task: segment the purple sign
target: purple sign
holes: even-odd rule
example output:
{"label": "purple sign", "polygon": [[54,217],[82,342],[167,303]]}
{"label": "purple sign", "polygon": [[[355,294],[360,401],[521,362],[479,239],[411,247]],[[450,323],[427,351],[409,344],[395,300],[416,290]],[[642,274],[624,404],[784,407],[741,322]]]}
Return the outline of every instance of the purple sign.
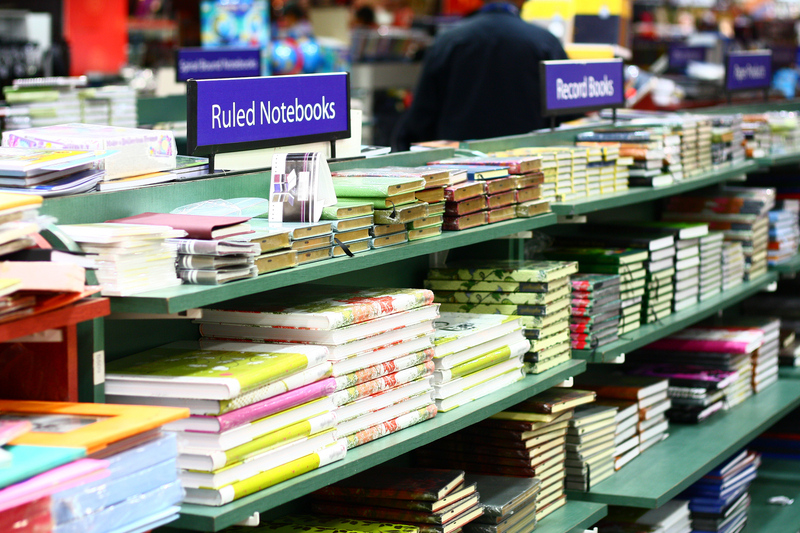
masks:
{"label": "purple sign", "polygon": [[[192,156],[226,151],[282,146],[299,143],[342,139],[350,136],[349,90],[349,75],[344,73],[190,81],[188,87],[188,147]],[[228,150],[218,149],[224,145]]]}
{"label": "purple sign", "polygon": [[571,112],[624,106],[624,94],[623,64],[621,58],[612,60],[582,61],[544,61],[540,63],[544,99],[543,115],[557,115]]}
{"label": "purple sign", "polygon": [[771,82],[772,74],[772,50],[757,50],[759,51],[733,52],[728,54],[726,66],[726,91],[732,91],[769,88]]}
{"label": "purple sign", "polygon": [[261,75],[261,51],[257,48],[218,48],[214,49],[185,48],[177,50],[176,65],[176,81],[185,81],[191,79],[210,79],[252,77]]}
{"label": "purple sign", "polygon": [[669,48],[669,67],[672,69],[682,69],[686,67],[690,61],[697,61],[702,62],[706,60],[706,48],[701,46],[675,45]]}

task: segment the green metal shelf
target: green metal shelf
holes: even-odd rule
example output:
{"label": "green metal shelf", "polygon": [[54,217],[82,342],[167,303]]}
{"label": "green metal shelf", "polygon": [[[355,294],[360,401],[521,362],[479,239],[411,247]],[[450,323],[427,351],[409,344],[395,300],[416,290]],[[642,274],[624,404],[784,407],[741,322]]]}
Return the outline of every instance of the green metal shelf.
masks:
{"label": "green metal shelf", "polygon": [[532,375],[502,390],[446,413],[440,413],[433,419],[349,451],[344,460],[284,482],[221,507],[211,507],[187,504],[182,505],[181,518],[169,527],[206,531],[218,531],[245,519],[255,512],[264,512],[328,485],[420,447],[488,417],[584,371],[586,367],[586,362],[572,360],[542,374]]}
{"label": "green metal shelf", "polygon": [[553,204],[551,208],[553,212],[559,215],[579,215],[663,198],[726,181],[735,176],[753,171],[760,167],[756,162],[750,161],[725,169],[709,171],[694,178],[687,179],[670,186],[656,188],[644,187],[633,187],[626,191],[597,197],[591,197],[575,201]]}
{"label": "green metal shelf", "polygon": [[800,253],[795,255],[792,259],[769,268],[774,271],[782,275],[787,276],[796,274],[800,269]]}
{"label": "green metal shelf", "polygon": [[608,510],[606,505],[590,502],[585,502],[573,500],[568,500],[564,506],[544,518],[541,522],[536,525],[535,530],[538,533],[581,533],[607,515]]}
{"label": "green metal shelf", "polygon": [[800,164],[800,153],[790,153],[788,154],[769,156],[755,159],[756,163],[761,167],[784,166],[782,165]]}
{"label": "green metal shelf", "polygon": [[800,379],[800,367],[781,366],[779,369],[779,377],[782,379]]}
{"label": "green metal shelf", "polygon": [[[752,500],[748,514],[748,522],[742,533],[785,532],[796,532],[800,523],[800,461],[765,459],[759,470],[757,479],[750,485],[749,492]],[[774,496],[787,496],[795,500],[792,505],[784,506],[769,504],[768,499]],[[784,476],[774,477],[770,475],[769,470],[790,474]]]}
{"label": "green metal shelf", "polygon": [[347,257],[332,259],[262,275],[257,278],[233,282],[217,286],[183,285],[168,289],[153,291],[123,298],[111,298],[112,312],[160,313],[175,313],[247,295],[305,282],[317,280],[335,275],[385,264],[486,241],[500,237],[555,224],[558,217],[551,213],[529,218],[511,220],[462,231],[445,232],[440,236],[359,254],[351,258]]}
{"label": "green metal shelf", "polygon": [[568,491],[569,498],[615,505],[649,508],[659,507],[674,497],[800,404],[800,388],[794,380],[779,380],[778,382],[725,413],[715,415],[707,421],[698,425],[670,425],[669,437],[646,451],[608,479],[600,483],[589,492]]}
{"label": "green metal shelf", "polygon": [[770,272],[752,281],[744,282],[736,287],[686,309],[671,315],[655,323],[647,324],[631,332],[621,336],[619,340],[593,350],[572,350],[572,357],[597,363],[610,362],[619,356],[630,352],[695,323],[748,297],[765,288],[777,279],[777,273]]}

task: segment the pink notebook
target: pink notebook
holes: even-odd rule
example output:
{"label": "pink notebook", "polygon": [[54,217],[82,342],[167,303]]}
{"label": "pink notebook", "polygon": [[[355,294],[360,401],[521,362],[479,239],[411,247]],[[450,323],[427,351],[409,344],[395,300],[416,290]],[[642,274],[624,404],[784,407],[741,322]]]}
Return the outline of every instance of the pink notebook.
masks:
{"label": "pink notebook", "polygon": [[763,335],[762,331],[746,330],[735,330],[692,328],[687,328],[677,333],[654,342],[647,346],[646,349],[704,352],[723,353],[749,353],[760,347],[763,341]]}
{"label": "pink notebook", "polygon": [[188,238],[195,239],[212,240],[247,233],[252,233],[250,226],[246,224],[251,217],[215,216],[144,212],[138,215],[106,221],[112,223],[154,225],[169,226],[175,229],[186,230]]}
{"label": "pink notebook", "polygon": [[32,429],[32,425],[30,421],[25,420],[13,421],[9,420],[9,421],[0,420],[0,445],[4,445],[10,442],[14,439],[28,432]]}

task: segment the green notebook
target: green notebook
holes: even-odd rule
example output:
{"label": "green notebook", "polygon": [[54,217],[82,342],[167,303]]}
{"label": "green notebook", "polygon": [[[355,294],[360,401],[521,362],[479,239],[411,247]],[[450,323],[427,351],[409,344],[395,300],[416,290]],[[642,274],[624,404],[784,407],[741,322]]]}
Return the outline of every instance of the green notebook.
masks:
{"label": "green notebook", "polygon": [[379,180],[360,177],[336,177],[332,179],[337,197],[355,198],[385,197],[406,192],[411,192],[424,189],[425,184],[424,180],[420,179],[400,178],[392,178],[386,177]]}

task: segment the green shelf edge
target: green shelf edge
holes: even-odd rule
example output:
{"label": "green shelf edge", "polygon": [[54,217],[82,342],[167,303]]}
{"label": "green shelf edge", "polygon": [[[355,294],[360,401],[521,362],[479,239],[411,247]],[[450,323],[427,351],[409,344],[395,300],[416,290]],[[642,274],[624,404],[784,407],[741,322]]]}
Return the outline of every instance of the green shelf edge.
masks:
{"label": "green shelf edge", "polygon": [[317,280],[335,275],[380,265],[478,243],[524,231],[535,229],[556,224],[558,218],[553,212],[529,218],[515,219],[461,231],[445,232],[440,236],[362,253],[352,257],[341,257],[261,275],[257,278],[233,282],[217,286],[187,285],[121,298],[110,297],[112,312],[150,313],[175,313],[247,295],[305,282]]}
{"label": "green shelf edge", "polygon": [[779,369],[779,378],[784,379],[800,379],[800,367],[781,366]]}
{"label": "green shelf edge", "polygon": [[736,287],[686,309],[668,316],[658,322],[644,325],[637,329],[624,335],[617,341],[593,350],[572,350],[573,358],[584,359],[590,362],[601,363],[610,362],[620,355],[628,353],[643,346],[695,323],[752,295],[766,287],[777,280],[777,273],[769,272],[755,280],[746,282]]}
{"label": "green shelf edge", "polygon": [[800,154],[796,153],[791,153],[780,155],[763,157],[754,159],[755,162],[761,167],[766,167],[796,164],[800,164]]}
{"label": "green shelf edge", "polygon": [[607,515],[608,511],[608,507],[603,504],[573,500],[568,499],[565,505],[544,518],[541,522],[537,523],[535,530],[538,533],[581,533]]}
{"label": "green shelf edge", "polygon": [[726,181],[734,176],[751,172],[760,167],[755,161],[748,161],[742,164],[723,169],[710,171],[693,178],[689,178],[673,185],[659,188],[633,187],[626,191],[597,197],[589,197],[583,200],[561,203],[554,203],[551,207],[552,211],[559,215],[579,215],[663,198]]}
{"label": "green shelf edge", "polygon": [[600,483],[589,492],[568,491],[569,498],[613,505],[647,508],[657,508],[673,498],[706,473],[715,467],[800,404],[800,388],[794,380],[779,380],[775,384],[727,412],[715,415],[710,419],[698,425],[670,425],[669,437],[646,451],[608,479]]}
{"label": "green shelf edge", "polygon": [[449,412],[437,414],[433,419],[351,450],[345,459],[220,507],[212,507],[183,504],[179,521],[169,524],[173,528],[182,528],[201,531],[218,531],[245,519],[255,512],[263,512],[415,449],[488,417],[584,371],[587,365],[584,361],[572,360],[544,373],[527,376],[522,380],[500,391],[474,401]]}
{"label": "green shelf edge", "polygon": [[[748,512],[748,522],[742,533],[780,532],[797,531],[800,520],[800,461],[765,459],[758,471],[758,476],[750,486],[751,503]],[[787,506],[773,505],[768,502],[769,498],[777,495],[786,496],[794,499],[794,504]],[[770,475],[768,469],[792,473],[780,479]]]}
{"label": "green shelf edge", "polygon": [[797,273],[800,269],[800,252],[794,256],[794,257],[787,261],[777,265],[770,267],[770,270],[774,271],[782,275],[792,275]]}

